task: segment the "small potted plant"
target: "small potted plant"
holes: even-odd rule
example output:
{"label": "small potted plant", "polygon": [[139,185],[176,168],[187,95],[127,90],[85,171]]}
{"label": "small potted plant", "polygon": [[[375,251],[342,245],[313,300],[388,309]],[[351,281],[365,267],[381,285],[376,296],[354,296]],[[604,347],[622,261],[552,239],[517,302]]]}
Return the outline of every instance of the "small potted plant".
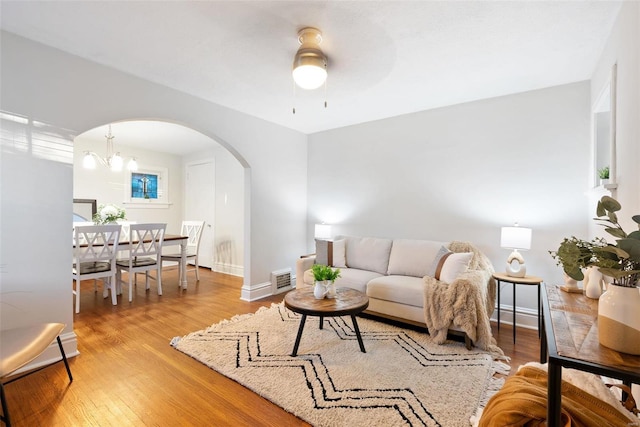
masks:
{"label": "small potted plant", "polygon": [[598,170],[598,175],[600,179],[600,185],[604,185],[608,184],[610,176],[610,171],[609,166],[606,166]]}
{"label": "small potted plant", "polygon": [[326,297],[330,298],[334,298],[336,294],[335,287],[335,281],[340,275],[340,268],[334,269],[329,266],[321,264],[314,264],[312,267],[312,272],[314,276],[315,283],[314,296],[319,299]]}

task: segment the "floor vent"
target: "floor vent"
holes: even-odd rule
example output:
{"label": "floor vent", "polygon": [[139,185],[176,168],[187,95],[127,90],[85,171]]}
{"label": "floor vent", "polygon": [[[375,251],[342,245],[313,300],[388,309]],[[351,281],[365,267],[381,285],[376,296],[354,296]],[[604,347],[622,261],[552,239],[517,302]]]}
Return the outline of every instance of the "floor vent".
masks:
{"label": "floor vent", "polygon": [[291,269],[282,269],[284,270],[273,271],[271,274],[272,294],[276,294],[292,289]]}

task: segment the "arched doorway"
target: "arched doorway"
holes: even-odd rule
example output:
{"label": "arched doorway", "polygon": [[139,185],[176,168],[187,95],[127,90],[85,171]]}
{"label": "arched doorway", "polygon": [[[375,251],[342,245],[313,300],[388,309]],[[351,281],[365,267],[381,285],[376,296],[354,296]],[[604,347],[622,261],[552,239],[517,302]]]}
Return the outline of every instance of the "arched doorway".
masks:
{"label": "arched doorway", "polygon": [[[127,220],[139,222],[166,222],[168,233],[178,233],[182,219],[202,219],[207,223],[201,244],[201,264],[214,270],[239,276],[244,276],[244,246],[245,196],[244,168],[232,153],[215,140],[189,127],[165,121],[149,120],[126,120],[100,126],[78,135],[74,140],[74,164],[73,193],[74,199],[96,199],[98,204],[115,204],[123,207],[127,212]],[[130,187],[132,174],[126,166],[130,159],[136,159],[139,170],[136,174],[147,173],[158,177],[160,195],[155,198],[143,200],[131,197]],[[124,167],[119,171],[112,171],[102,159],[108,155],[107,134],[111,137],[113,153],[120,153]],[[83,165],[83,159],[89,151],[96,160],[95,169],[86,169]]]}

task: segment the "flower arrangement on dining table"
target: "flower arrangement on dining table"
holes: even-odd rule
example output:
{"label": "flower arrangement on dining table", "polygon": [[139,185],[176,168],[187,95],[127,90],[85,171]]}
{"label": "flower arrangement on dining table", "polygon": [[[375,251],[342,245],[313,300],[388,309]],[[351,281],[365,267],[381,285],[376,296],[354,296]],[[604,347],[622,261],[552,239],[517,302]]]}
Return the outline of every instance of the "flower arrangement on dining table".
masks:
{"label": "flower arrangement on dining table", "polygon": [[96,225],[101,225],[106,224],[115,223],[119,220],[123,220],[126,219],[126,211],[122,208],[118,206],[111,204],[104,205],[100,205],[96,213],[93,217],[93,220]]}

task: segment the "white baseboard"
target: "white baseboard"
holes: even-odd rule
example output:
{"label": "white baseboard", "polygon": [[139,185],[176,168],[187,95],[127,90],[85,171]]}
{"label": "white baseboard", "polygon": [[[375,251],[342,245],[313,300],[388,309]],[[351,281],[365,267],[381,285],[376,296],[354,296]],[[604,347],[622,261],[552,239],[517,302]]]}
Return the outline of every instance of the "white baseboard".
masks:
{"label": "white baseboard", "polygon": [[212,271],[218,272],[240,277],[244,277],[244,271],[242,265],[237,265],[221,263],[215,263],[212,269]]}
{"label": "white baseboard", "polygon": [[[51,365],[51,364],[61,360],[61,355],[57,341],[56,339],[39,357],[27,365],[14,372],[14,375],[22,373],[45,366]],[[77,348],[77,335],[73,332],[69,332],[60,335],[60,336],[67,360],[80,354]]]}
{"label": "white baseboard", "polygon": [[[527,308],[517,307],[516,322],[516,327],[538,330],[538,314],[537,310]],[[513,325],[513,306],[509,305],[500,305],[500,324],[506,324]],[[497,322],[498,308],[496,307],[490,321]]]}
{"label": "white baseboard", "polygon": [[271,282],[262,282],[264,283],[255,284],[247,286],[243,285],[241,289],[241,300],[248,301],[253,301],[267,297],[272,295],[272,286]]}

